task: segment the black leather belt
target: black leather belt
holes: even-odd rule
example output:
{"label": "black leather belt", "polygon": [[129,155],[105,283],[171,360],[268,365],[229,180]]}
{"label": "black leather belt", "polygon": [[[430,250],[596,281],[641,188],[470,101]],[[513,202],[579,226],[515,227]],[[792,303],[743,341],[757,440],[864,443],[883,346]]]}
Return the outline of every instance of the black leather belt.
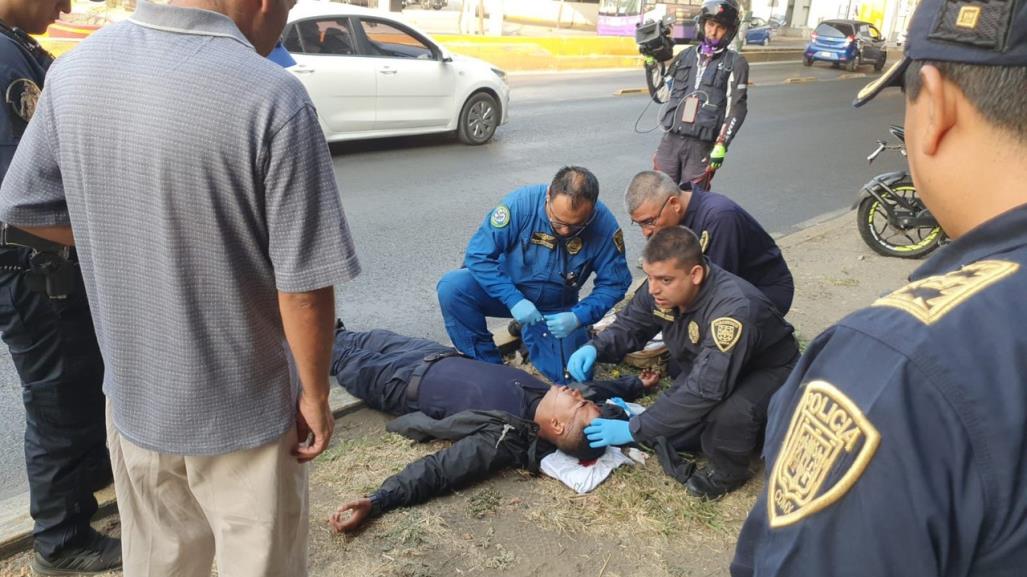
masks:
{"label": "black leather belt", "polygon": [[0,247],[15,246],[27,248],[40,252],[48,252],[57,254],[68,259],[71,248],[42,238],[29,233],[6,223],[0,223]]}
{"label": "black leather belt", "polygon": [[[62,245],[36,236],[5,223],[0,223],[0,270],[21,274],[28,289],[43,294],[52,299],[64,299],[81,288],[82,280],[77,268],[77,256],[74,248]],[[28,249],[29,253],[19,249]]]}
{"label": "black leather belt", "polygon": [[420,364],[415,367],[411,374],[406,390],[406,398],[410,401],[416,401],[418,397],[418,392],[421,381],[424,375],[431,366],[438,361],[447,358],[459,356],[464,356],[458,351],[454,349],[453,350],[438,352],[425,356]]}

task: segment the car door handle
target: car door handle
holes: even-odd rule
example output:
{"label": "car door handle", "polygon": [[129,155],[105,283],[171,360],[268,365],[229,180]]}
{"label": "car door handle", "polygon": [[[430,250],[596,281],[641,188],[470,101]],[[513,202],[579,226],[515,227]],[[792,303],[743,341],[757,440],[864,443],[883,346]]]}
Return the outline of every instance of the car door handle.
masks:
{"label": "car door handle", "polygon": [[311,74],[316,70],[313,68],[302,64],[298,64],[290,68],[295,74]]}
{"label": "car door handle", "polygon": [[384,68],[379,69],[379,73],[383,74],[392,75],[397,73],[397,70],[393,68],[386,67]]}

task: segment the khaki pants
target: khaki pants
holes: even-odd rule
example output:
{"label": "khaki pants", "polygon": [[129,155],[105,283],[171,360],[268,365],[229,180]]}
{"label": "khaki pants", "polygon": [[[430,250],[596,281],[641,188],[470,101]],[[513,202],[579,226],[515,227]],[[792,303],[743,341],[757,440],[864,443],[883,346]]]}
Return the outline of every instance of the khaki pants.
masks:
{"label": "khaki pants", "polygon": [[113,425],[109,402],[107,412],[108,442],[121,521],[124,577],[209,577],[216,558],[219,577],[306,576],[308,520],[307,470],[289,453],[297,441],[294,427],[278,441],[256,448],[215,456],[184,456],[158,453],[138,447],[121,436]]}

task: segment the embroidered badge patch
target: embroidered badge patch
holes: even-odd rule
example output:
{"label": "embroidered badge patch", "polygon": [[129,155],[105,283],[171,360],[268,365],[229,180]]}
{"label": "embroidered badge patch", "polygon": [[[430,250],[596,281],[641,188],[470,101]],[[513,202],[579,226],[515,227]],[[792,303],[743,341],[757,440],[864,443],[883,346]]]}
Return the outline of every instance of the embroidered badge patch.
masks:
{"label": "embroidered badge patch", "polygon": [[29,122],[34,114],[41,92],[40,88],[34,81],[24,78],[20,78],[11,82],[7,88],[5,96],[5,100],[15,113],[26,122]]}
{"label": "embroidered badge patch", "polygon": [[625,247],[624,242],[623,233],[622,229],[618,229],[613,237],[613,242],[615,246],[619,253],[623,254],[625,251]]}
{"label": "embroidered badge patch", "polygon": [[949,312],[982,290],[1016,272],[1020,266],[1016,263],[994,260],[985,260],[965,265],[958,270],[946,274],[924,278],[909,284],[874,302],[872,306],[887,306],[900,309],[915,317],[923,323],[929,325],[941,319]]}
{"label": "embroidered badge patch", "polygon": [[[769,524],[773,529],[793,524],[831,505],[847,493],[863,473],[876,451],[880,442],[880,434],[852,401],[833,385],[824,381],[813,381],[807,384],[793,415],[785,439],[770,476],[768,487]],[[840,476],[832,474],[837,467],[845,469]],[[834,481],[825,487],[829,475]]]}
{"label": "embroidered badge patch", "polygon": [[711,329],[716,346],[723,352],[729,352],[737,343],[741,336],[743,325],[738,321],[729,317],[722,317],[711,321]]}
{"label": "embroidered badge patch", "polygon": [[530,242],[544,247],[551,250],[555,249],[557,243],[557,239],[555,236],[542,232],[533,232]]}
{"label": "embroidered badge patch", "polygon": [[955,24],[956,26],[965,28],[974,29],[976,28],[980,15],[982,9],[978,6],[973,6],[965,5],[960,8]]}
{"label": "embroidered badge patch", "polygon": [[511,214],[509,208],[504,205],[501,205],[494,209],[490,218],[490,223],[493,228],[501,229],[509,225],[511,218]]}
{"label": "embroidered badge patch", "polygon": [[699,240],[701,251],[705,255],[709,242],[709,234],[707,230],[703,230]]}
{"label": "embroidered badge patch", "polygon": [[579,237],[574,237],[567,242],[566,245],[567,250],[570,255],[576,255],[580,252],[583,247],[583,240]]}
{"label": "embroidered badge patch", "polygon": [[675,314],[674,309],[668,309],[654,308],[653,313],[656,317],[664,320],[673,322],[676,318]]}
{"label": "embroidered badge patch", "polygon": [[689,322],[688,327],[688,335],[690,340],[692,344],[698,344],[700,339],[699,326],[694,320]]}

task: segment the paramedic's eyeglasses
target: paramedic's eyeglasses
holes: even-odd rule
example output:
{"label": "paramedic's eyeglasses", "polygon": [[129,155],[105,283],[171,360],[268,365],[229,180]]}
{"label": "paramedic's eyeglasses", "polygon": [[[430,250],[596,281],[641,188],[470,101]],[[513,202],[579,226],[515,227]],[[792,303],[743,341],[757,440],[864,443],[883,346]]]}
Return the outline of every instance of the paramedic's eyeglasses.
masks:
{"label": "paramedic's eyeglasses", "polygon": [[674,196],[668,196],[661,207],[658,213],[653,217],[640,221],[636,221],[632,219],[631,223],[643,229],[654,228],[670,200]]}

